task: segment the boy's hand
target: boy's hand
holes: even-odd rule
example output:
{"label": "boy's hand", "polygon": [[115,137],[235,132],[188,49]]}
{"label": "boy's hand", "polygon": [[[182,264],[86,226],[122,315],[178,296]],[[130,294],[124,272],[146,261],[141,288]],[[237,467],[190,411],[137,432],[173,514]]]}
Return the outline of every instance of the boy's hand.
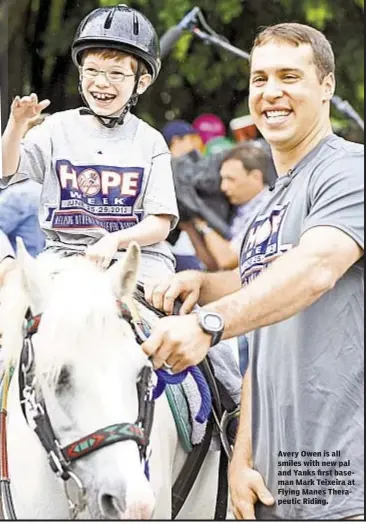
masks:
{"label": "boy's hand", "polygon": [[38,103],[38,98],[36,94],[32,93],[31,95],[22,97],[17,96],[15,97],[11,106],[11,116],[14,122],[19,125],[26,125],[33,119],[39,116],[43,110],[49,106],[51,102],[47,99],[46,99]]}
{"label": "boy's hand", "polygon": [[99,240],[95,244],[88,246],[85,252],[85,256],[89,259],[99,267],[103,269],[107,269],[110,265],[111,262],[119,247],[119,240],[115,233],[107,233]]}

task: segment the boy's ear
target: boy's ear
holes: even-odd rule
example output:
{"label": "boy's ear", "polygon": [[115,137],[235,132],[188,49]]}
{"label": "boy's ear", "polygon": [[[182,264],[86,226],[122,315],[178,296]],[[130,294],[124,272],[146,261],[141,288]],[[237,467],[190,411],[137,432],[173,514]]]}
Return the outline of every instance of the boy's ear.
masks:
{"label": "boy's ear", "polygon": [[144,93],[151,84],[152,82],[152,76],[149,74],[143,74],[139,79],[138,85],[137,88],[137,93],[140,95]]}

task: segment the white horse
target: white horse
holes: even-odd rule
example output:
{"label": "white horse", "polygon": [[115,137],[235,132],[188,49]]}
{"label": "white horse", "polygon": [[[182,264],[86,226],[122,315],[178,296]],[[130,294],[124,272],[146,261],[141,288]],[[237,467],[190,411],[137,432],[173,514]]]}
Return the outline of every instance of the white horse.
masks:
{"label": "white horse", "polygon": [[[34,260],[20,244],[18,249],[19,279],[14,272],[13,282],[8,284],[9,297],[3,296],[3,305],[6,309],[6,323],[3,329],[3,343],[8,359],[19,355],[23,340],[24,312],[27,300],[34,314],[42,313],[38,331],[33,336],[35,360],[35,382],[42,393],[54,432],[62,447],[100,428],[123,422],[135,423],[138,415],[137,381],[140,371],[149,362],[140,347],[128,322],[118,315],[117,301],[132,295],[135,287],[140,253],[136,243],[129,248],[124,261],[118,262],[104,273],[83,257],[60,258],[45,254]],[[116,443],[98,450],[72,463],[72,470],[81,480],[86,490],[87,508],[77,519],[171,519],[171,488],[187,457],[179,442],[175,425],[166,397],[162,395],[156,402],[151,437],[150,482],[145,475],[136,442],[129,440]],[[69,518],[69,510],[62,480],[51,471],[45,451],[36,435],[26,422],[19,403],[17,369],[10,386],[8,406],[8,451],[11,486],[15,510],[18,519],[46,520],[64,520]],[[218,452],[209,451],[193,488],[177,518],[201,520],[213,519],[217,486]]]}

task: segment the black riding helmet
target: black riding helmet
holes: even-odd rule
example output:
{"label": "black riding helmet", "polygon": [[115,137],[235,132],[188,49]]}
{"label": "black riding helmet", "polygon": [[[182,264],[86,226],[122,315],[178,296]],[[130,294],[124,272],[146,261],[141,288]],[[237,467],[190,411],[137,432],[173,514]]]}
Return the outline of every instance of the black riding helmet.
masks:
{"label": "black riding helmet", "polygon": [[[142,13],[123,4],[112,7],[104,7],[94,10],[84,18],[77,29],[71,49],[72,59],[76,66],[80,68],[83,51],[95,48],[115,49],[134,56],[143,61],[152,77],[152,83],[157,79],[161,65],[159,39],[153,26],[150,22]],[[99,117],[90,110],[85,110],[88,114],[92,113],[99,118],[102,123],[108,127],[113,127],[117,124],[122,124],[126,113],[137,101],[138,96],[136,91],[141,71],[139,67],[136,77],[134,90],[120,117]],[[109,120],[107,124],[101,118]]]}

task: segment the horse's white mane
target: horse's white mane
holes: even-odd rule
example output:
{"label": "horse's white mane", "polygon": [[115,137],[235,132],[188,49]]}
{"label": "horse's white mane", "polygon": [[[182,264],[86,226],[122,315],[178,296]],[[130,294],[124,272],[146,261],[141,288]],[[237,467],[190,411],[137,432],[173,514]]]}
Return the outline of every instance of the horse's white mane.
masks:
{"label": "horse's white mane", "polygon": [[[134,346],[133,334],[129,325],[118,317],[117,297],[113,291],[110,275],[100,270],[85,258],[76,256],[64,258],[46,254],[39,257],[36,262],[37,268],[42,276],[42,317],[39,329],[42,334],[42,340],[47,340],[47,345],[37,344],[36,367],[36,374],[46,372],[50,381],[56,381],[62,367],[66,363],[82,364],[81,360],[88,363],[88,368],[95,366],[100,368],[108,357],[108,352],[115,350],[115,340],[125,336],[131,343],[125,344],[123,349],[128,360],[127,346]],[[1,314],[3,329],[3,347],[5,351],[5,359],[13,363],[18,359],[22,345],[22,331],[25,312],[30,304],[29,295],[25,292],[20,270],[17,269],[7,283],[2,295],[2,309]]]}

